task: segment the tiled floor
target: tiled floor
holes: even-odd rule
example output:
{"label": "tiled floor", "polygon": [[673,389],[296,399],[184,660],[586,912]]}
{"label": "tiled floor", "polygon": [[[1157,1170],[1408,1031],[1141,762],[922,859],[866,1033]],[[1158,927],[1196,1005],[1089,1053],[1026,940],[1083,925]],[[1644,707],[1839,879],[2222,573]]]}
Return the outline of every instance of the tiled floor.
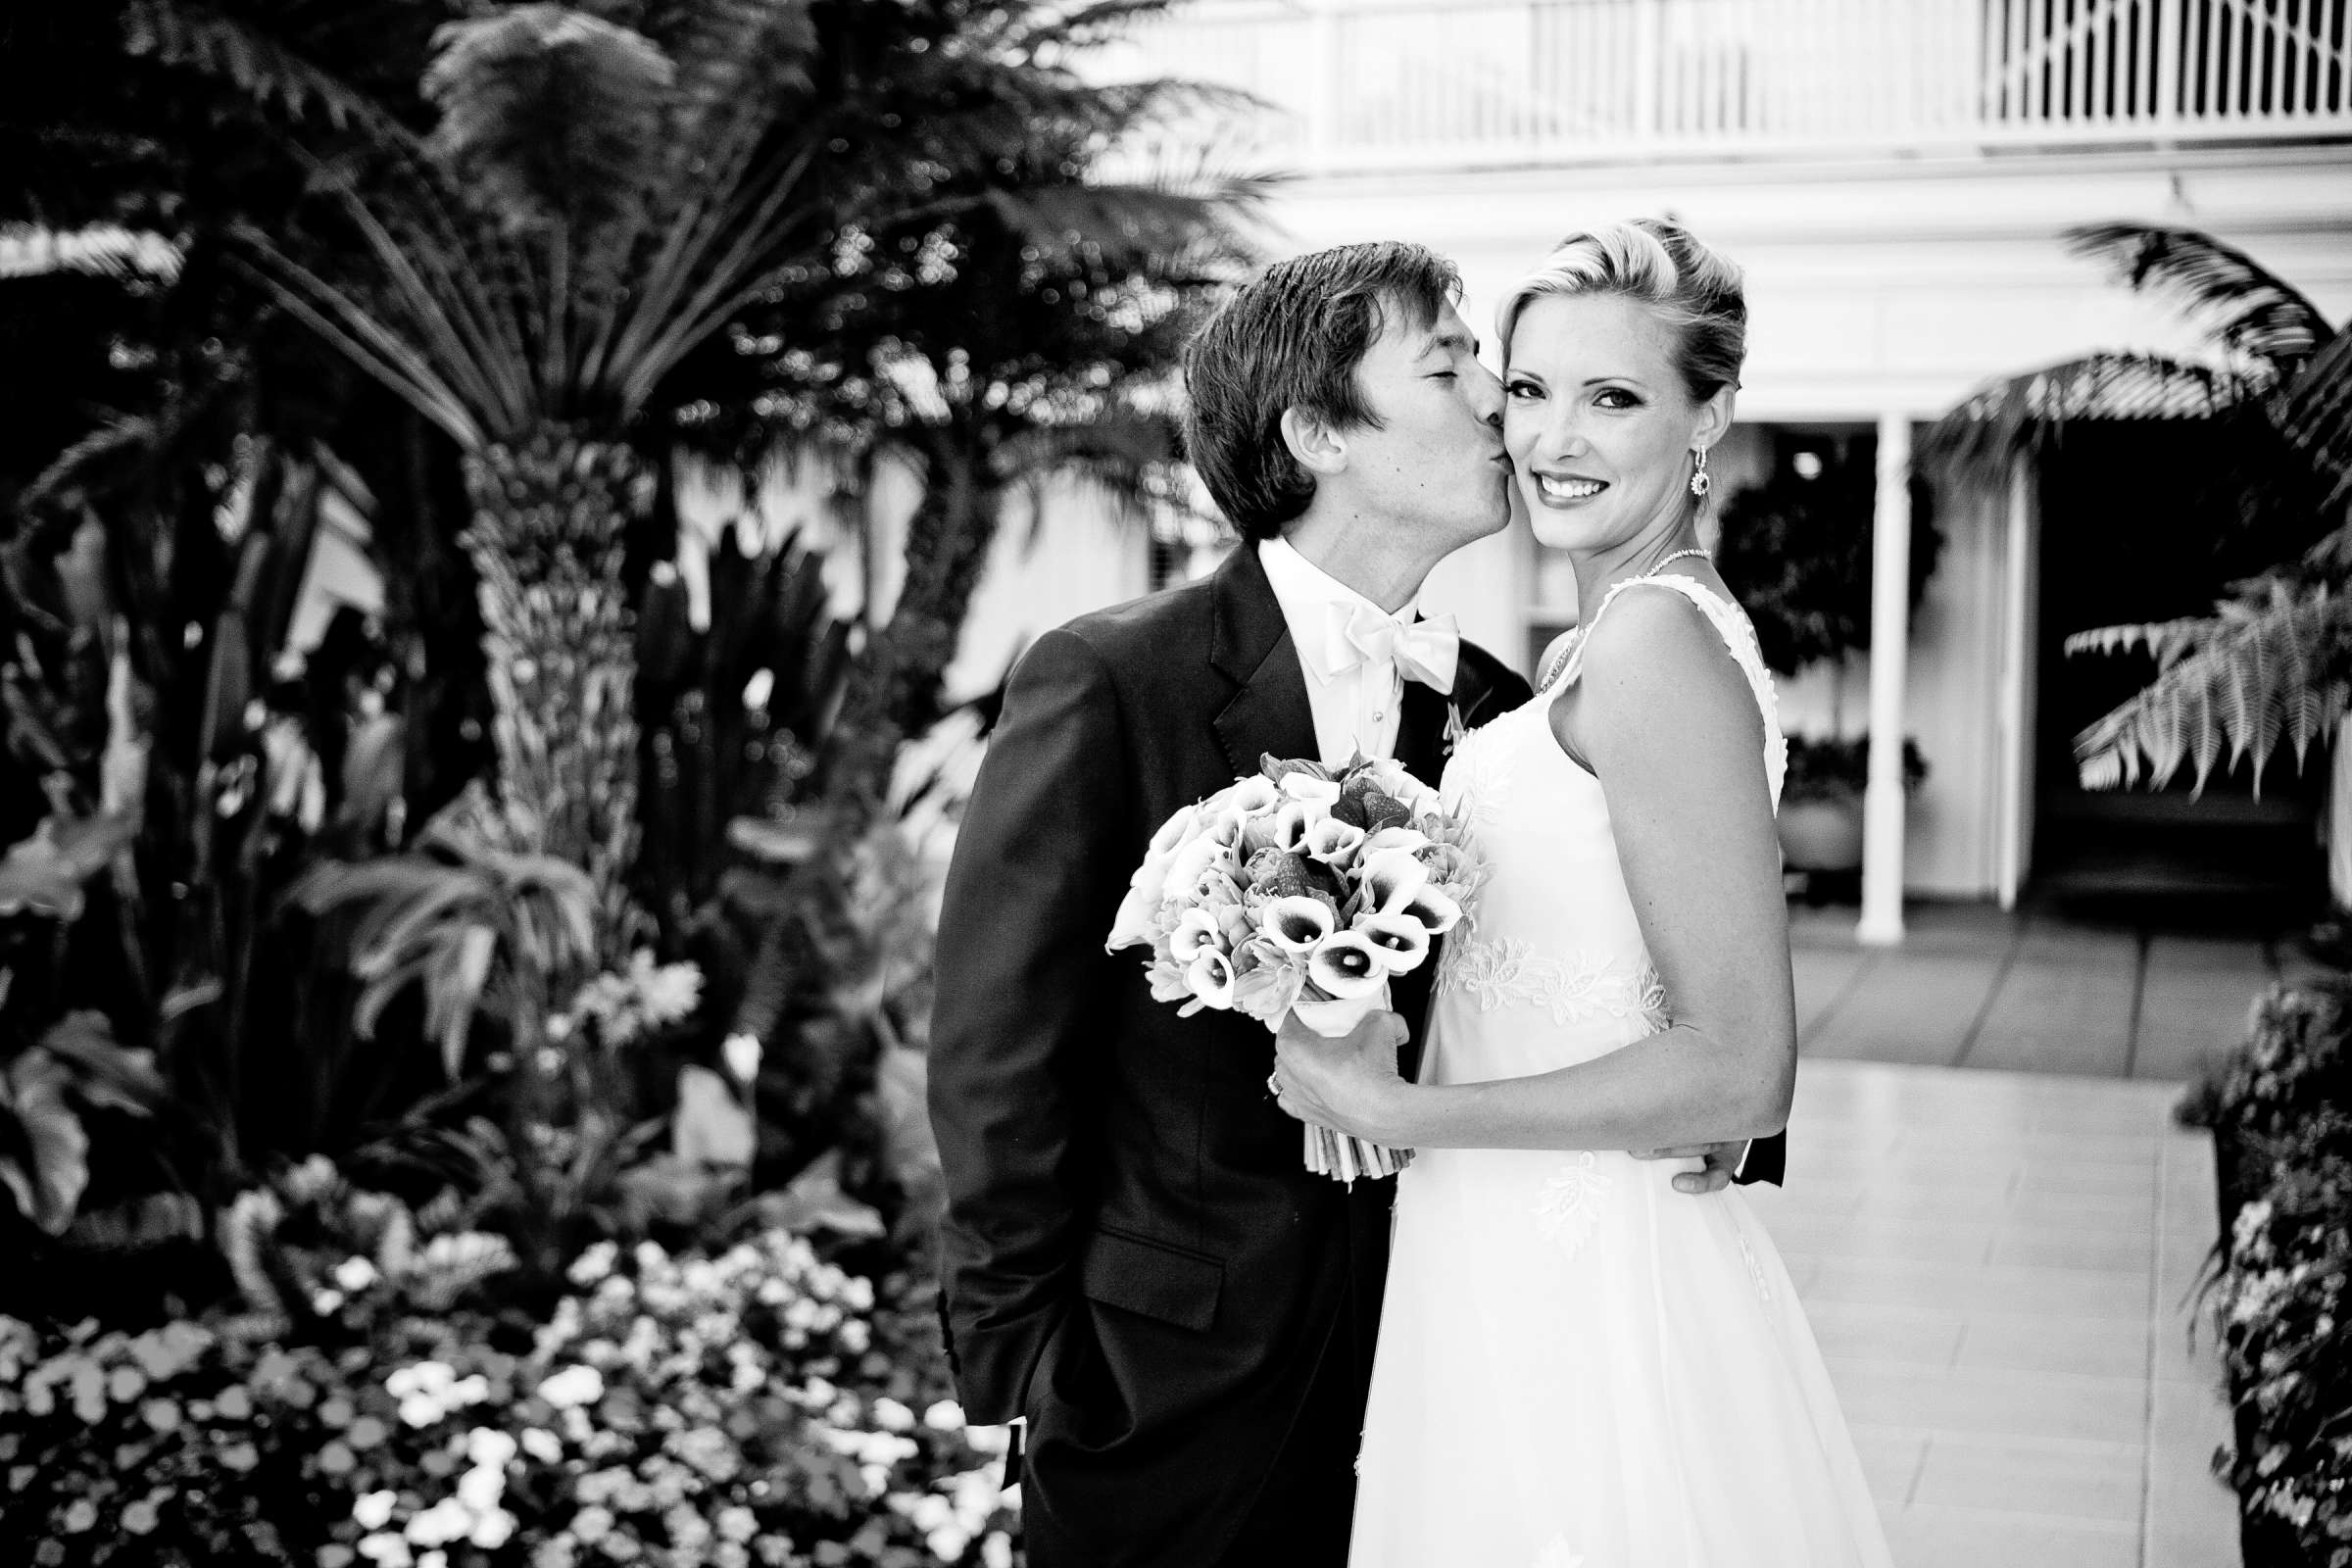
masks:
{"label": "tiled floor", "polygon": [[[1875,1486],[1899,1568],[2237,1568],[2234,1502],[2208,1465],[2228,1427],[2206,1338],[2190,1351],[2186,1299],[2217,1227],[2210,1139],[2170,1124],[2175,1086],[2150,1082],[1815,1057],[1800,1069],[1787,1187],[1747,1189],[1795,1276]],[[1913,1005],[1832,1042],[1932,1054],[1964,1045],[2022,1062],[2034,1040],[2072,1051],[2093,1032],[2113,1052],[2112,943],[2088,942],[2079,982],[2063,950],[1995,959],[2009,977],[1993,981],[1980,956],[1927,945],[1849,968],[1841,1011],[1853,1004],[1856,973],[1916,987]],[[1836,967],[1823,956],[1809,1001]]]}
{"label": "tiled floor", "polygon": [[2309,970],[2290,930],[2188,934],[2147,925],[2070,922],[2045,913],[2004,913],[1988,906],[1927,904],[1907,909],[1905,941],[1893,949],[1862,949],[1854,943],[1851,907],[1791,908],[1801,1052],[1805,1056],[2176,1081],[2190,1077],[2203,1054],[2240,1040],[2251,1003],[2275,978]]}

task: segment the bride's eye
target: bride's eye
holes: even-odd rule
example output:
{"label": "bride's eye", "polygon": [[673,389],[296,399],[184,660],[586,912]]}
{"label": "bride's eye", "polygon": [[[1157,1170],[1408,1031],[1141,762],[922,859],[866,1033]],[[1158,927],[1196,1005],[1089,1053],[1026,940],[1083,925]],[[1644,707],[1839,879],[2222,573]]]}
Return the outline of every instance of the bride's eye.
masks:
{"label": "bride's eye", "polygon": [[1521,379],[1515,379],[1506,383],[1505,392],[1507,397],[1525,399],[1541,396],[1541,389],[1535,383]]}
{"label": "bride's eye", "polygon": [[1623,388],[1607,387],[1596,392],[1594,399],[1596,406],[1606,409],[1621,410],[1642,407],[1642,401],[1637,395]]}

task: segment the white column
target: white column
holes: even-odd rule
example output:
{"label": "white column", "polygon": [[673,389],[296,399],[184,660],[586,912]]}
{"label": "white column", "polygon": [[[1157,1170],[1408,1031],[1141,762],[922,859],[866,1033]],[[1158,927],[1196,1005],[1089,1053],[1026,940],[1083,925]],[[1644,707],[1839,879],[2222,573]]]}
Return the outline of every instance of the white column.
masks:
{"label": "white column", "polygon": [[1902,766],[1908,631],[1911,425],[1906,414],[1890,413],[1880,416],[1873,558],[1873,605],[1870,666],[1869,775],[1865,802],[1862,910],[1856,938],[1868,945],[1892,945],[1901,942],[1905,811]]}
{"label": "white column", "polygon": [[2003,493],[2003,573],[2000,609],[2000,659],[1997,731],[2001,748],[1995,841],[1995,889],[1999,906],[2006,911],[2016,906],[2031,854],[2034,776],[2034,694],[2035,623],[2032,553],[2037,542],[2031,506],[2030,469],[2026,459],[2013,463]]}

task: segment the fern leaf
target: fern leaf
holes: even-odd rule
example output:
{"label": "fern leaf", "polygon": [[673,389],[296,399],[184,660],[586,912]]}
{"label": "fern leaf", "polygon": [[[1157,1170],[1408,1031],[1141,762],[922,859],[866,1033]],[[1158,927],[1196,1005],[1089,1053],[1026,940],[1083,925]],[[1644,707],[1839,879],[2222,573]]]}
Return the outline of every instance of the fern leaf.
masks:
{"label": "fern leaf", "polygon": [[387,142],[405,140],[408,133],[370,97],[242,22],[214,11],[175,0],[133,0],[123,14],[125,51],[229,79],[260,104],[275,107],[300,120],[316,108],[339,130],[361,125]]}

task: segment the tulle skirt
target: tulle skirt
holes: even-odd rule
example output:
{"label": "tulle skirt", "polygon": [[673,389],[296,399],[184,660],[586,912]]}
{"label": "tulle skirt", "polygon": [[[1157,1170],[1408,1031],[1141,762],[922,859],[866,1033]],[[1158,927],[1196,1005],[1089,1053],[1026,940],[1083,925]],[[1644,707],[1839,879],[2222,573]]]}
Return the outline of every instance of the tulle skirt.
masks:
{"label": "tulle skirt", "polygon": [[1640,1161],[1620,1152],[1422,1152],[1399,1179],[1396,1235],[1359,1469],[1350,1568],[1885,1568],[1889,1559],[1874,1502],[1811,1331],[1778,1252],[1738,1189],[1700,1197],[1674,1192],[1670,1178],[1697,1161]]}

